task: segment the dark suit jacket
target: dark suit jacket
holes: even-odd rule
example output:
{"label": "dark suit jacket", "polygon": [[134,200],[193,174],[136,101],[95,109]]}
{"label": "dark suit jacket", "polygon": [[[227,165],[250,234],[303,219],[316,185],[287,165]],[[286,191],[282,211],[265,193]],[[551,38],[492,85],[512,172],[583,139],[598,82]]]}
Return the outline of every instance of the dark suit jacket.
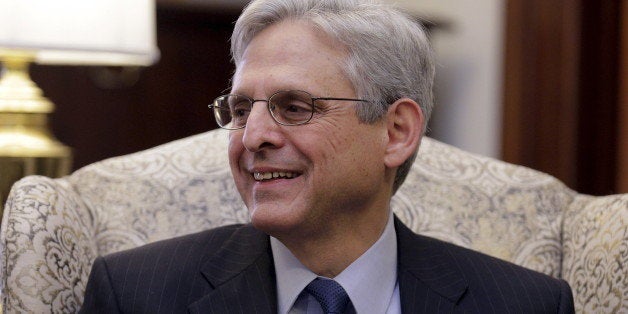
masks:
{"label": "dark suit jacket", "polygon": [[[151,244],[138,248],[98,258],[94,263],[87,287],[82,312],[87,313],[216,313],[277,313],[274,265],[268,236],[249,225],[233,225]],[[402,313],[574,313],[571,290],[566,282],[466,249],[434,239],[415,234],[395,218],[395,225],[398,241],[398,274]]]}

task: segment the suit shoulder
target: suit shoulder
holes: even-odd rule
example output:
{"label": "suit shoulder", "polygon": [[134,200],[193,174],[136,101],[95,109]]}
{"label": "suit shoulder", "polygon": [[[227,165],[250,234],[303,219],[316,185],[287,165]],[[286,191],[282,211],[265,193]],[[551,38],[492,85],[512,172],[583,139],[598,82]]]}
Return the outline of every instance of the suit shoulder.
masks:
{"label": "suit shoulder", "polygon": [[[432,238],[416,234],[397,219],[396,226],[398,241],[398,253],[400,269],[405,280],[400,283],[400,288],[406,287],[429,287],[428,291],[432,291],[454,302],[458,308],[468,312],[481,313],[573,313],[573,299],[571,289],[566,282],[488,255]],[[411,279],[410,273],[417,280]]]}
{"label": "suit shoulder", "polygon": [[103,257],[107,262],[131,259],[135,259],[140,257],[143,259],[157,257],[165,252],[172,254],[176,252],[181,252],[194,250],[211,248],[216,249],[236,234],[251,232],[249,229],[254,229],[250,224],[233,224],[203,231],[162,240],[150,243],[137,247],[109,254]]}
{"label": "suit shoulder", "polygon": [[465,273],[469,273],[469,271],[473,271],[477,273],[505,272],[511,275],[524,276],[528,277],[532,280],[554,281],[558,282],[560,280],[550,276],[539,272],[487,254],[467,248],[437,239],[420,235],[416,236],[422,237],[424,241],[430,242],[437,247],[439,247],[450,256],[452,261],[455,261],[459,269]]}
{"label": "suit shoulder", "polygon": [[[469,289],[466,293],[477,300],[490,296],[485,302],[492,302],[497,309],[501,303],[505,309],[509,306],[515,306],[524,312],[553,309],[559,308],[559,312],[573,313],[573,298],[571,289],[566,281],[515,264],[480,252],[432,238],[416,235],[430,242],[436,247],[440,247],[449,258],[465,279]],[[501,299],[502,303],[497,302]]]}
{"label": "suit shoulder", "polygon": [[92,309],[99,308],[101,304],[110,305],[120,310],[103,312],[154,313],[183,312],[192,301],[197,300],[214,288],[207,279],[203,270],[215,257],[227,255],[234,250],[241,251],[250,247],[262,247],[268,237],[249,225],[231,225],[165,240],[154,242],[140,247],[111,254],[96,260],[86,290],[86,312]]}

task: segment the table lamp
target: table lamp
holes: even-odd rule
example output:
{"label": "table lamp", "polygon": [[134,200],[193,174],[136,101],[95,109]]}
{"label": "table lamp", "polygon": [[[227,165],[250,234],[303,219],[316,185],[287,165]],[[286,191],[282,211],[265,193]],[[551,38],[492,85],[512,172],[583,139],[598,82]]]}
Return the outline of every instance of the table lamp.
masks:
{"label": "table lamp", "polygon": [[28,68],[32,62],[40,64],[120,66],[149,66],[159,58],[155,30],[155,4],[153,0],[0,0],[0,61],[2,68],[0,79],[0,210],[2,209],[11,185],[23,176],[37,174],[55,177],[65,175],[70,171],[72,156],[70,148],[57,141],[48,127],[48,116],[54,109],[54,104],[44,97],[42,92],[29,77]]}

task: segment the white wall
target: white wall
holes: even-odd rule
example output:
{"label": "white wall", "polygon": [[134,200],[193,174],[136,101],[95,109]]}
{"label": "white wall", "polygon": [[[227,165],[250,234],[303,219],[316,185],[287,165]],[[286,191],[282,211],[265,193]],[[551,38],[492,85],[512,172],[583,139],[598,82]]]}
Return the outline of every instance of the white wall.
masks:
{"label": "white wall", "polygon": [[428,135],[466,150],[489,156],[500,157],[502,94],[503,43],[505,0],[388,0],[408,10],[411,14],[438,22],[443,22],[447,28],[436,31],[433,35],[433,45],[437,55],[438,62],[436,84],[437,98],[433,118],[430,124],[431,131]]}

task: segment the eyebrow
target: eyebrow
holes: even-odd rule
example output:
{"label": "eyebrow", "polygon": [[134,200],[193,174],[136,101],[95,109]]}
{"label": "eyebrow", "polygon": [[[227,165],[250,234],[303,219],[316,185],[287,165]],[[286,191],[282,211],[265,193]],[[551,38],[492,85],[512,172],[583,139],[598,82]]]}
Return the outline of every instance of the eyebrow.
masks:
{"label": "eyebrow", "polygon": [[[280,87],[275,86],[269,89],[265,89],[264,92],[267,96],[269,96],[281,91],[290,91],[294,90],[307,92],[315,98],[324,98],[323,96],[319,97],[317,96],[318,94],[312,92],[307,88],[298,87],[294,85],[288,84],[283,84],[278,86]],[[252,99],[255,97],[250,96],[250,93],[246,92],[246,88],[238,90],[233,90],[233,87],[232,87],[222,92],[228,94],[235,94],[245,96]]]}

